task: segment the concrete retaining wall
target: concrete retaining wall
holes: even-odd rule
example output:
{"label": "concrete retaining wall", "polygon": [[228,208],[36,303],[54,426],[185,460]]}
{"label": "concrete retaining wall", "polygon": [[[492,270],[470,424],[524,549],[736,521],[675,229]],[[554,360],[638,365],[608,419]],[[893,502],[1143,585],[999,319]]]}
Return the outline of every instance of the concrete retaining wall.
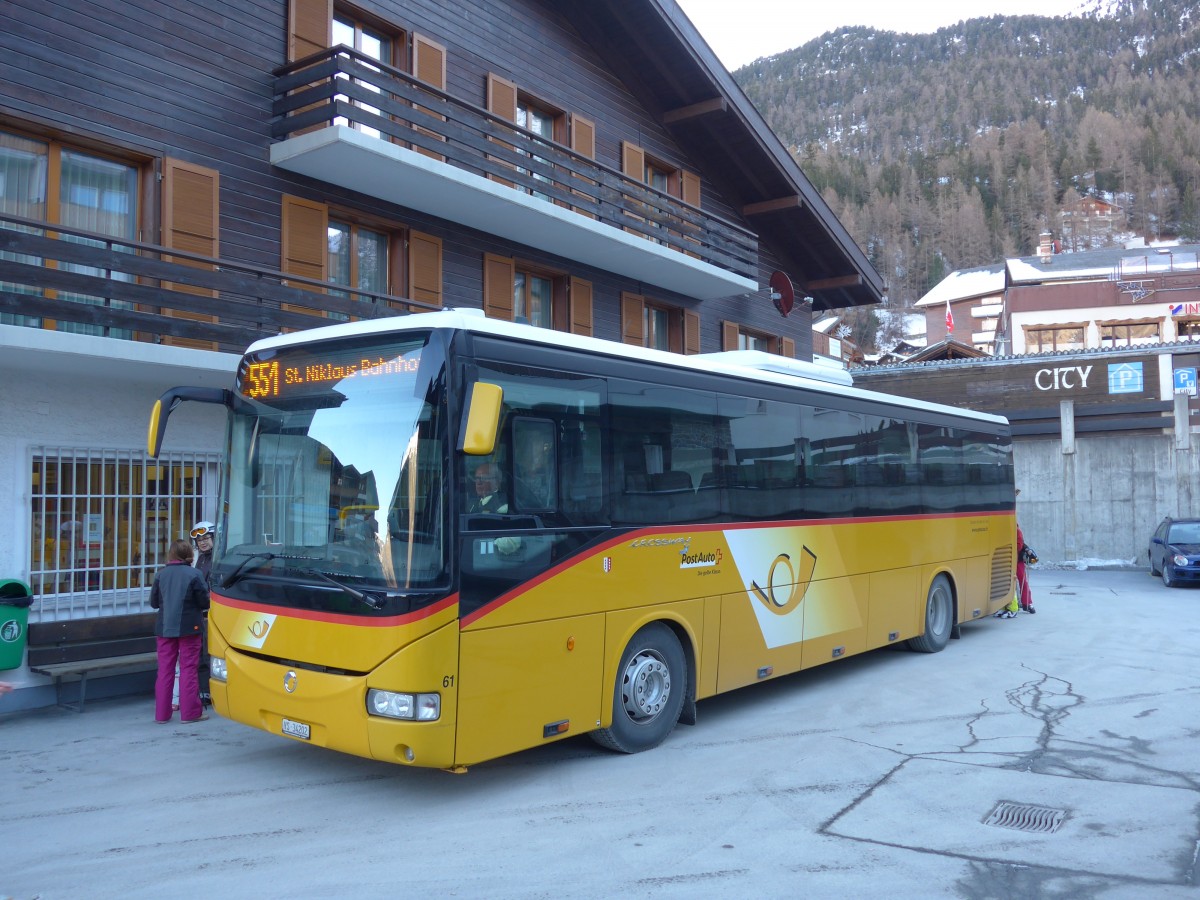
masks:
{"label": "concrete retaining wall", "polygon": [[1148,565],[1147,549],[1151,533],[1164,516],[1200,516],[1200,442],[1193,435],[1189,449],[1178,449],[1175,434],[1074,436],[1074,452],[1064,452],[1065,443],[1058,439],[1016,441],[1013,448],[1017,488],[1021,489],[1017,507],[1018,519],[1025,537],[1043,562],[1067,562],[1087,560],[1120,560],[1143,566]]}

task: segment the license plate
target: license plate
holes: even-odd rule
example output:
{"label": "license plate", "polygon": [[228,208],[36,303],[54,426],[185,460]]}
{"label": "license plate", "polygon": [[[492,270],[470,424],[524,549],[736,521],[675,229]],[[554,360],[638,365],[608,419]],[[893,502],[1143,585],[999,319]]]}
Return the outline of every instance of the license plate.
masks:
{"label": "license plate", "polygon": [[294,721],[284,718],[282,721],[282,733],[306,740],[310,739],[311,729],[309,724]]}

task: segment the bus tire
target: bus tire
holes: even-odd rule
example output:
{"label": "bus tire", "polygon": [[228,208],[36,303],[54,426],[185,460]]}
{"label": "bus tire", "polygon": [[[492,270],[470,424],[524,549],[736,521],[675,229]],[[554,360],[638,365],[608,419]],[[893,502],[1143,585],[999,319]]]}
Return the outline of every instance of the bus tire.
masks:
{"label": "bus tire", "polygon": [[614,689],[612,722],[609,727],[591,733],[593,739],[602,746],[619,752],[634,753],[650,749],[662,743],[678,722],[687,692],[687,667],[684,652],[677,636],[667,625],[656,621],[641,628],[632,638],[622,654]]}
{"label": "bus tire", "polygon": [[955,607],[953,592],[948,578],[943,574],[939,574],[933,581],[930,587],[926,602],[924,634],[908,641],[909,648],[915,651],[929,653],[939,652],[947,646],[955,623],[954,611]]}

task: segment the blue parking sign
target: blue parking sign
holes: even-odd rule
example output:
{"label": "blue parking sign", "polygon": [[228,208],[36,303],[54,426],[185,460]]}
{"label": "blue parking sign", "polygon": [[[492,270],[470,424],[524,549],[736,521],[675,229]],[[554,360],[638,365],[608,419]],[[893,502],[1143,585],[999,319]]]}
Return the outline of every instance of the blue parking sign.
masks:
{"label": "blue parking sign", "polygon": [[1174,368],[1174,393],[1179,394],[1185,394],[1193,396],[1197,394],[1197,369],[1193,367]]}
{"label": "blue parking sign", "polygon": [[1108,364],[1108,392],[1112,394],[1139,393],[1143,391],[1144,385],[1142,362]]}

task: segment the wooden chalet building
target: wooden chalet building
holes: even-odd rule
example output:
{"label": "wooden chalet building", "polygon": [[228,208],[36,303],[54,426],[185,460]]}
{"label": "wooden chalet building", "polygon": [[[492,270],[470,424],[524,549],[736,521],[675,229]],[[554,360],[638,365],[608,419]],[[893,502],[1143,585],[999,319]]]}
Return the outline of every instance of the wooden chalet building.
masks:
{"label": "wooden chalet building", "polygon": [[[146,421],[152,400],[173,384],[229,385],[239,352],[255,338],[325,323],[448,307],[482,308],[487,315],[683,353],[751,348],[811,359],[810,311],[873,304],[882,299],[882,280],[673,0],[463,0],[458,3],[306,0],[9,0],[0,7],[0,371],[5,437],[0,487],[13,527],[0,530],[0,577],[24,580],[33,594],[30,642],[44,640],[46,623],[142,614],[147,586],[167,543],[199,519],[213,519],[223,417],[211,410],[181,410],[159,461],[143,456]],[[11,675],[28,705],[54,698],[49,681],[24,667]],[[795,285],[797,314],[781,318],[767,285],[778,271]]]}

